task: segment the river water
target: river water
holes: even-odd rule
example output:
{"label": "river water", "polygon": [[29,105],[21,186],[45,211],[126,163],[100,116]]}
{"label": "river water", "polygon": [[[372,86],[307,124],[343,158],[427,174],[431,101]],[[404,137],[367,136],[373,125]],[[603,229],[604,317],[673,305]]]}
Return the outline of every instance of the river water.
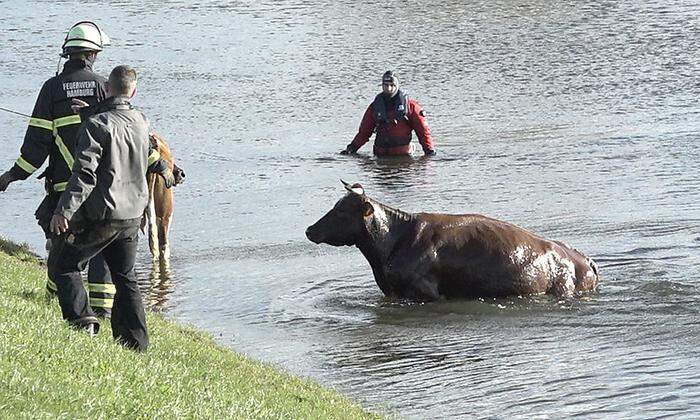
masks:
{"label": "river water", "polygon": [[[141,72],[137,100],[170,144],[189,178],[176,192],[172,263],[168,270],[152,269],[144,246],[138,269],[151,306],[174,319],[206,329],[225,345],[338,389],[372,410],[407,418],[497,417],[688,418],[700,417],[700,280],[700,104],[700,5],[695,1],[590,2],[580,1],[370,2],[298,1],[49,2],[0,0],[1,105],[29,114],[41,83],[55,71],[58,48],[68,27],[80,19],[96,19],[114,42],[101,56],[95,68],[105,75],[116,64],[129,63]],[[344,194],[340,179],[361,183],[369,195],[401,210],[488,214],[573,245],[596,259],[603,277],[599,292],[570,302],[543,297],[413,304],[384,300],[367,263],[356,248],[317,246],[305,239],[304,229],[323,215]],[[363,111],[379,90],[380,75],[389,68],[398,72],[403,88],[426,109],[439,152],[435,158],[375,159],[368,144],[355,158],[337,155],[355,134]],[[42,192],[41,183],[31,178],[0,195],[0,233],[41,250],[44,241],[31,216]],[[7,169],[17,157],[27,119],[0,112],[0,166]]]}

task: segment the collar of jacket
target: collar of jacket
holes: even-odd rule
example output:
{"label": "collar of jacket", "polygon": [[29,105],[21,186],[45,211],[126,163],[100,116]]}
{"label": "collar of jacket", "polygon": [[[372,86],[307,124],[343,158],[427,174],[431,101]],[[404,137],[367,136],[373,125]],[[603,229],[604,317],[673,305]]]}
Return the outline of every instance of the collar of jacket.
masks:
{"label": "collar of jacket", "polygon": [[67,73],[83,69],[86,69],[92,71],[92,63],[86,60],[82,59],[70,59],[64,63],[63,73]]}
{"label": "collar of jacket", "polygon": [[130,98],[126,96],[121,95],[110,97],[99,103],[99,107],[97,112],[103,112],[109,110],[122,110],[133,109],[133,107],[130,103]]}

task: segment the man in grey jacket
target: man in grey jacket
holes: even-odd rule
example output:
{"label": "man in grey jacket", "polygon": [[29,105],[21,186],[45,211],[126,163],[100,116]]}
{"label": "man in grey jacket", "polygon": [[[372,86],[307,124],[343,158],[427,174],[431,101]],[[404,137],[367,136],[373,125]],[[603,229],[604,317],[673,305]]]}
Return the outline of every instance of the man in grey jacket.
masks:
{"label": "man in grey jacket", "polygon": [[[148,120],[140,111],[133,108],[129,100],[136,88],[136,71],[127,66],[118,66],[111,72],[106,86],[108,99],[98,104],[93,115],[81,127],[72,174],[51,220],[51,229],[58,237],[56,247],[49,255],[48,268],[58,287],[59,302],[63,316],[70,324],[96,333],[100,325],[88,303],[80,272],[90,258],[101,251],[111,272],[116,291],[111,320],[114,338],[136,351],[144,351],[148,345],[148,336],[144,309],[134,270],[140,220],[148,201],[148,189],[145,177],[150,149]],[[172,174],[166,166],[162,174],[172,186]]]}

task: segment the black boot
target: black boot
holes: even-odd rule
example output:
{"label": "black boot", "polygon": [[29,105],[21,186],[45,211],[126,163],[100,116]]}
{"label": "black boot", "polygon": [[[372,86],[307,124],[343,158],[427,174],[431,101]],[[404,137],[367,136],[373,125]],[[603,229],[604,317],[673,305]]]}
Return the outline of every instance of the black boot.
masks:
{"label": "black boot", "polygon": [[106,320],[111,318],[111,310],[106,308],[93,308],[93,311],[98,319],[104,319]]}

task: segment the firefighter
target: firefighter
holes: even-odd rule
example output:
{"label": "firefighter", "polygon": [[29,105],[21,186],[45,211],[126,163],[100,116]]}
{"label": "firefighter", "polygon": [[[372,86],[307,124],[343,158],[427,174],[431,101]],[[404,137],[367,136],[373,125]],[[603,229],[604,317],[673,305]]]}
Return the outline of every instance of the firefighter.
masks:
{"label": "firefighter", "polygon": [[382,93],[377,95],[364,114],[358,132],[351,143],[340,154],[353,154],[368,141],[371,135],[376,132],[373,151],[376,156],[410,155],[413,149],[411,144],[412,136],[412,131],[415,131],[425,155],[430,156],[435,155],[435,149],[430,129],[425,118],[425,113],[419,104],[400,89],[398,77],[391,71],[386,71],[382,77]]}
{"label": "firefighter", "polygon": [[[97,56],[109,42],[109,38],[94,22],[80,21],[70,28],[62,46],[61,57],[67,58],[61,73],[45,82],[41,89],[33,110],[20,152],[19,157],[13,167],[0,176],[0,191],[5,191],[9,184],[18,180],[24,180],[38,170],[48,158],[48,166],[38,178],[44,178],[47,194],[34,214],[47,237],[46,249],[50,253],[51,247],[50,220],[70,177],[74,159],[78,130],[81,124],[81,116],[75,114],[71,108],[72,99],[93,105],[106,98],[105,79],[93,71],[93,65]],[[99,317],[109,317],[115,292],[104,258],[99,254],[89,262],[88,277],[88,288],[91,306]],[[57,287],[49,275],[46,286],[50,293],[56,294]]]}

